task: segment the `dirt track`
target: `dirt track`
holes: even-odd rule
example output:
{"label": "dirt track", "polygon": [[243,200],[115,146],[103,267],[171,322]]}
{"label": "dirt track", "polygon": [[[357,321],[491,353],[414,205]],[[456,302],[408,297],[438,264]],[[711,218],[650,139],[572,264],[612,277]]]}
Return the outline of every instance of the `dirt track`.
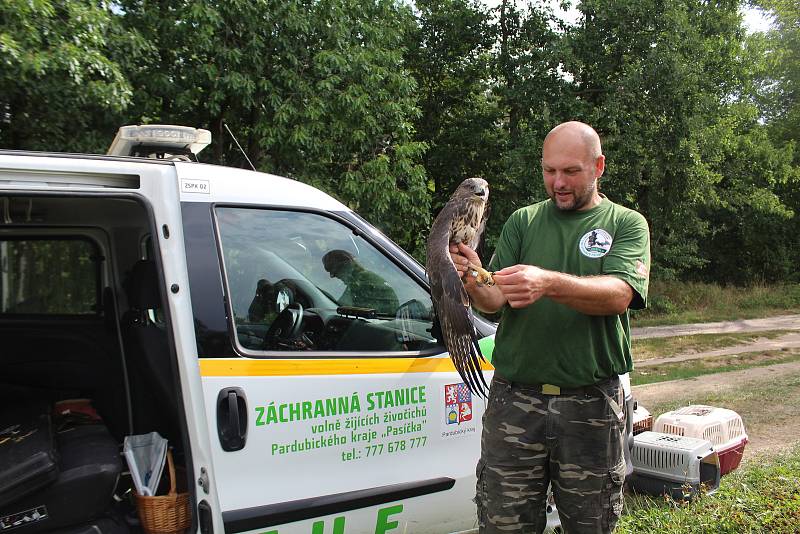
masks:
{"label": "dirt track", "polygon": [[631,332],[634,338],[669,337],[684,335],[690,335],[708,333],[750,332],[772,330],[800,330],[800,315],[785,315],[773,317],[722,322],[692,324],[633,328]]}
{"label": "dirt track", "polygon": [[768,339],[764,338],[751,342],[735,346],[709,351],[686,354],[682,354],[661,358],[653,358],[635,362],[637,368],[697,359],[740,354],[747,352],[774,351],[800,348],[800,332],[794,332],[772,339]]}

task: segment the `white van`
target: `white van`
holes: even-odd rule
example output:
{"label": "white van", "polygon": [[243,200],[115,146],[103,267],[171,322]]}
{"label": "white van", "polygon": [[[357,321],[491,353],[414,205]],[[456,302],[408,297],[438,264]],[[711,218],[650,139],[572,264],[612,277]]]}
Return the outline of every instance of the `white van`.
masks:
{"label": "white van", "polygon": [[[192,532],[231,534],[242,532],[323,534],[456,532],[475,530],[474,479],[484,401],[469,394],[439,342],[424,267],[342,203],[303,183],[267,174],[192,162],[190,156],[209,140],[207,132],[179,126],[123,127],[108,156],[0,151],[0,533],[28,534],[55,531],[73,534],[139,532],[128,468],[119,454],[125,436],[157,432],[167,439],[190,501]],[[494,324],[475,319],[485,352],[492,352]],[[345,260],[363,276],[347,284],[340,278]]]}

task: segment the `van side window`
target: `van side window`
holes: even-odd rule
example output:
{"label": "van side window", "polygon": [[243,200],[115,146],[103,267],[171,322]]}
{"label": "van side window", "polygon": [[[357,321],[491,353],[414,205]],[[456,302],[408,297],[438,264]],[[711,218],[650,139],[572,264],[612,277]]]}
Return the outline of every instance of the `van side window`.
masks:
{"label": "van side window", "polygon": [[247,208],[218,207],[216,211],[229,301],[239,345],[248,351],[420,351],[436,347],[437,343],[432,333],[432,305],[428,292],[371,243],[340,222],[318,214]]}
{"label": "van side window", "polygon": [[32,238],[0,239],[0,314],[67,315],[96,315],[99,311],[100,272],[96,245],[87,239],[79,238]]}

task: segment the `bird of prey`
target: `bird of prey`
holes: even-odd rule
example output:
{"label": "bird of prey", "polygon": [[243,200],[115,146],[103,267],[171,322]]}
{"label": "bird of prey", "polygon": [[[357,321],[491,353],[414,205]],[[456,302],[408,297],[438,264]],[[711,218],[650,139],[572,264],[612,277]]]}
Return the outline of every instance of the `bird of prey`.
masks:
{"label": "bird of prey", "polygon": [[[488,183],[480,178],[469,178],[462,182],[434,220],[427,242],[426,268],[430,284],[434,308],[438,316],[444,343],[458,372],[472,392],[485,396],[488,388],[481,370],[480,360],[484,360],[478,344],[469,297],[450,257],[449,248],[450,243],[463,243],[475,250],[485,226],[486,207],[489,193]],[[479,284],[494,285],[490,272],[469,263],[470,274],[475,277]]]}

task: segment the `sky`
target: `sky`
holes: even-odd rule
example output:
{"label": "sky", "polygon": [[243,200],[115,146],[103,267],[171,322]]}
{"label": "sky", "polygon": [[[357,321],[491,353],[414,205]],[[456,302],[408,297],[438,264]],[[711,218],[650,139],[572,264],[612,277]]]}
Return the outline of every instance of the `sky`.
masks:
{"label": "sky", "polygon": [[743,9],[744,18],[743,21],[744,25],[750,33],[767,31],[770,26],[770,18],[764,15],[763,11],[753,8]]}
{"label": "sky", "polygon": [[[769,17],[765,17],[762,11],[754,8],[747,8],[741,10],[743,14],[743,22],[745,27],[749,33],[768,31],[770,24]],[[558,6],[559,0],[547,0],[553,7],[556,14],[561,14],[563,20],[570,23],[574,23],[578,17],[578,11],[573,7],[569,10],[565,12],[560,10]],[[500,0],[482,0],[486,5],[493,6],[499,5]],[[577,0],[573,0],[572,5],[578,4]]]}

